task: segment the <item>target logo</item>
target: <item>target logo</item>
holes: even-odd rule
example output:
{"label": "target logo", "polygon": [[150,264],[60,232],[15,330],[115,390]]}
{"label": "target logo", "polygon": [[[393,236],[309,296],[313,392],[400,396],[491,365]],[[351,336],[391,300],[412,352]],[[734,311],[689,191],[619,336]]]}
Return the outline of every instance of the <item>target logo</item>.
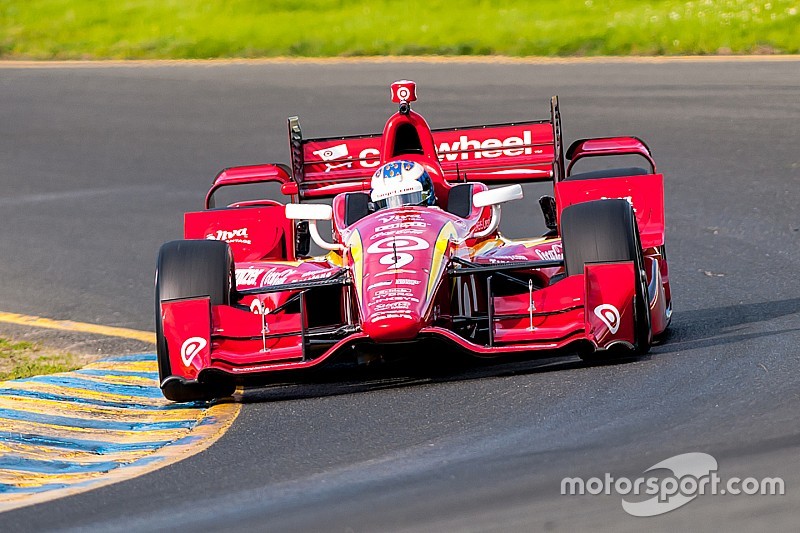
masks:
{"label": "target logo", "polygon": [[415,82],[406,80],[398,81],[392,84],[391,88],[392,92],[392,101],[395,103],[416,101],[416,86]]}
{"label": "target logo", "polygon": [[336,160],[339,160],[345,158],[349,155],[347,144],[339,144],[314,151],[313,154],[319,157],[326,164],[326,172],[336,169],[344,167],[350,168],[352,165],[352,161],[347,161],[343,163],[334,164],[329,162]]}
{"label": "target logo", "polygon": [[191,337],[184,342],[181,347],[181,359],[186,367],[190,366],[195,358],[207,345],[206,339],[199,337]]}
{"label": "target logo", "polygon": [[594,309],[594,313],[609,329],[612,334],[616,334],[620,325],[620,314],[618,309],[614,305],[608,304],[603,304],[598,306]]}

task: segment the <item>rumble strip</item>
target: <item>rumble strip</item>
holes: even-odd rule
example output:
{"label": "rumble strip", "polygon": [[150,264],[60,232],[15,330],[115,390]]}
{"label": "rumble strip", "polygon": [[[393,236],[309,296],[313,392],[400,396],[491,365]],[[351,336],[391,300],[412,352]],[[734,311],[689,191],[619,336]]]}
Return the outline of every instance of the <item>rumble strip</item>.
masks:
{"label": "rumble strip", "polygon": [[[235,420],[240,410],[239,403],[205,403],[175,404],[164,399],[159,389],[156,357],[153,353],[115,357],[92,363],[78,371],[0,382],[0,512],[78,493],[139,476],[179,461],[207,448],[222,436]],[[141,337],[152,337],[152,333],[138,332]]]}

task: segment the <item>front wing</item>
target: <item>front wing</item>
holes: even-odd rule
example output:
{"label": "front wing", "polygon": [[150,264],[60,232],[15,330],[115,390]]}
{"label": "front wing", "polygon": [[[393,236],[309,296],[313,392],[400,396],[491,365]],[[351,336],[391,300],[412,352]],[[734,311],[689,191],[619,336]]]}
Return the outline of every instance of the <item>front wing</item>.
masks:
{"label": "front wing", "polygon": [[[370,344],[371,340],[356,323],[310,329],[304,311],[310,303],[313,287],[296,288],[285,286],[281,290],[294,292],[299,304],[299,313],[265,313],[255,303],[250,310],[244,305],[212,305],[207,297],[165,301],[161,303],[163,330],[173,376],[188,382],[203,380],[203,372],[219,372],[239,376],[315,367],[361,344]],[[634,263],[628,262],[587,264],[583,274],[571,276],[539,290],[508,296],[497,296],[488,291],[488,315],[471,319],[488,324],[489,338],[481,341],[456,333],[456,329],[441,320],[420,330],[419,341],[435,338],[449,343],[477,356],[491,356],[568,348],[607,349],[619,344],[629,347],[634,346]],[[344,291],[351,288],[343,280]],[[421,357],[435,356],[424,352]]]}

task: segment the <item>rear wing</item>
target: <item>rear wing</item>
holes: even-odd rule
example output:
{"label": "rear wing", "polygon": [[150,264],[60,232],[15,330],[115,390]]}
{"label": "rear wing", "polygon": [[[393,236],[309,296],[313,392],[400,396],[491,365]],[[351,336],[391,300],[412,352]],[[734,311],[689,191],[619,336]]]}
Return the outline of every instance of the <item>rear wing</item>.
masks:
{"label": "rear wing", "polygon": [[[499,184],[563,179],[564,173],[564,156],[558,100],[555,95],[551,100],[551,116],[549,120],[530,121],[432,130],[436,154],[447,181],[475,181]],[[285,188],[285,192],[299,194],[300,198],[329,197],[344,192],[367,190],[371,176],[380,163],[382,138],[381,134],[324,138],[303,139],[298,117],[290,117],[288,121],[291,152],[291,170],[294,184]]]}

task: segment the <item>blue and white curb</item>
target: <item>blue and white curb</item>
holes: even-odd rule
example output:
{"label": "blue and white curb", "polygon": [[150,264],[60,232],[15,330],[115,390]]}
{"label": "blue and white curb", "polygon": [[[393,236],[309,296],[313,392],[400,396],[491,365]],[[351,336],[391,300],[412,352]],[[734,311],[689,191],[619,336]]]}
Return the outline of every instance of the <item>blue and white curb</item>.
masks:
{"label": "blue and white curb", "polygon": [[237,403],[210,403],[174,404],[163,398],[159,389],[156,356],[151,354],[116,357],[96,362],[76,371],[4,382],[0,382],[0,511],[62,497],[135,477],[173,463],[206,449],[228,429],[238,414],[240,407]]}

